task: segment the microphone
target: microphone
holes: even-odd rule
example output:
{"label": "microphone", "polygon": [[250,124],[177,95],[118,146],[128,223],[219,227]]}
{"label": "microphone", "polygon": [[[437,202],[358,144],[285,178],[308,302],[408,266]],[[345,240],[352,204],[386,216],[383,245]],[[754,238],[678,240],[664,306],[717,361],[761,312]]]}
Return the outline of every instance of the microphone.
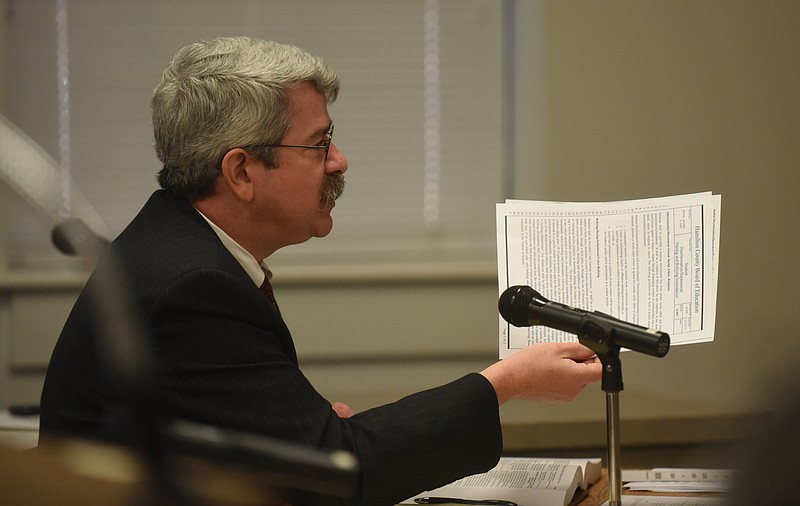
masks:
{"label": "microphone", "polygon": [[51,239],[54,245],[63,253],[68,255],[97,256],[109,245],[109,241],[97,234],[89,228],[83,220],[73,217],[62,221],[55,226],[51,232]]}
{"label": "microphone", "polygon": [[599,354],[606,354],[614,349],[622,347],[656,357],[662,357],[667,354],[670,344],[670,339],[667,333],[626,322],[597,311],[591,312],[550,301],[531,287],[517,285],[509,288],[503,292],[498,303],[500,315],[508,322],[517,327],[535,326],[540,325],[578,335],[582,343]]}

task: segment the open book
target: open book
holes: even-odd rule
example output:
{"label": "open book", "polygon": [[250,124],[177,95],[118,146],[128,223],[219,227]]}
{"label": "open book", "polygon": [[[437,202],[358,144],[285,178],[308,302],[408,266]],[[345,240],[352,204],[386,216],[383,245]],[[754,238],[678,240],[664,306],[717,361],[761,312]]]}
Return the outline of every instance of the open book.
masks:
{"label": "open book", "polygon": [[584,495],[588,486],[599,479],[602,465],[601,459],[513,458],[503,456],[495,468],[485,473],[469,476],[442,487],[422,493],[406,500],[401,504],[410,504],[425,503],[423,498],[453,498],[475,500],[500,500],[513,502],[521,506],[564,506],[577,503]]}
{"label": "open book", "polygon": [[[554,202],[509,200],[496,206],[499,294],[514,285],[529,285],[549,300],[590,311],[599,311],[622,320],[669,333],[672,345],[713,341],[715,320],[721,196],[704,193],[614,202]],[[500,317],[500,359],[509,356],[525,346],[538,342],[575,340],[575,336],[540,326],[517,328]]]}

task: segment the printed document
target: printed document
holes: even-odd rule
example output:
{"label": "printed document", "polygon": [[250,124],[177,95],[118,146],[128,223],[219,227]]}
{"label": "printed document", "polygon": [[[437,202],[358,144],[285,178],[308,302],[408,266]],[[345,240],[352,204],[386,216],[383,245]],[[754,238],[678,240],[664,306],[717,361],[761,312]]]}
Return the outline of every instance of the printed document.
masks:
{"label": "printed document", "polygon": [[645,491],[667,493],[728,492],[733,482],[735,473],[733,469],[695,468],[654,468],[652,469],[627,469],[622,471],[621,479],[624,488],[633,491]]}
{"label": "printed document", "polygon": [[[658,496],[633,496],[623,495],[621,498],[622,506],[723,506],[727,503],[723,498],[711,497],[680,497]],[[602,506],[607,506],[610,502],[605,502]]]}
{"label": "printed document", "polygon": [[[514,285],[528,285],[549,300],[589,311],[599,311],[628,322],[669,333],[672,345],[713,341],[715,325],[721,196],[704,193],[616,202],[558,202],[507,200],[496,208],[499,294]],[[539,342],[576,340],[577,336],[539,326],[517,328],[501,318],[499,336],[500,359],[509,356],[525,346]]]}

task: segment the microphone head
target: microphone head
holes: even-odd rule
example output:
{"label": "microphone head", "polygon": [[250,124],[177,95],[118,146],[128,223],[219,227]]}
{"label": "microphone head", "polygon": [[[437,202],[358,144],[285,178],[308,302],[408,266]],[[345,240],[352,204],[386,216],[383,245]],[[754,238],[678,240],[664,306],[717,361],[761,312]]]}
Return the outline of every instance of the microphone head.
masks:
{"label": "microphone head", "polygon": [[94,233],[83,221],[77,218],[69,218],[55,225],[51,232],[51,239],[56,247],[63,253],[70,255],[75,255],[98,256],[108,245],[108,241]]}
{"label": "microphone head", "polygon": [[529,318],[529,307],[535,300],[542,301],[546,301],[537,291],[528,286],[518,285],[507,288],[501,295],[498,304],[500,314],[506,321],[517,327],[531,326]]}

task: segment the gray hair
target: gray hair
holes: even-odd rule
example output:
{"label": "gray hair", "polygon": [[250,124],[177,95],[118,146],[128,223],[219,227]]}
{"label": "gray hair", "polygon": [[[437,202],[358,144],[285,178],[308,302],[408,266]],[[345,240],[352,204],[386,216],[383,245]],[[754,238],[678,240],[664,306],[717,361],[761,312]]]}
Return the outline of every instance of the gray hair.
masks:
{"label": "gray hair", "polygon": [[[330,104],[337,98],[340,84],[338,76],[320,59],[294,46],[244,37],[233,37],[193,43],[181,48],[163,72],[161,80],[155,89],[151,102],[156,154],[164,165],[157,175],[160,186],[181,197],[192,200],[208,194],[220,172],[221,159],[231,148],[279,143],[289,127],[286,91],[300,82],[313,82]],[[276,165],[275,148],[261,148],[252,150],[269,168]]]}

